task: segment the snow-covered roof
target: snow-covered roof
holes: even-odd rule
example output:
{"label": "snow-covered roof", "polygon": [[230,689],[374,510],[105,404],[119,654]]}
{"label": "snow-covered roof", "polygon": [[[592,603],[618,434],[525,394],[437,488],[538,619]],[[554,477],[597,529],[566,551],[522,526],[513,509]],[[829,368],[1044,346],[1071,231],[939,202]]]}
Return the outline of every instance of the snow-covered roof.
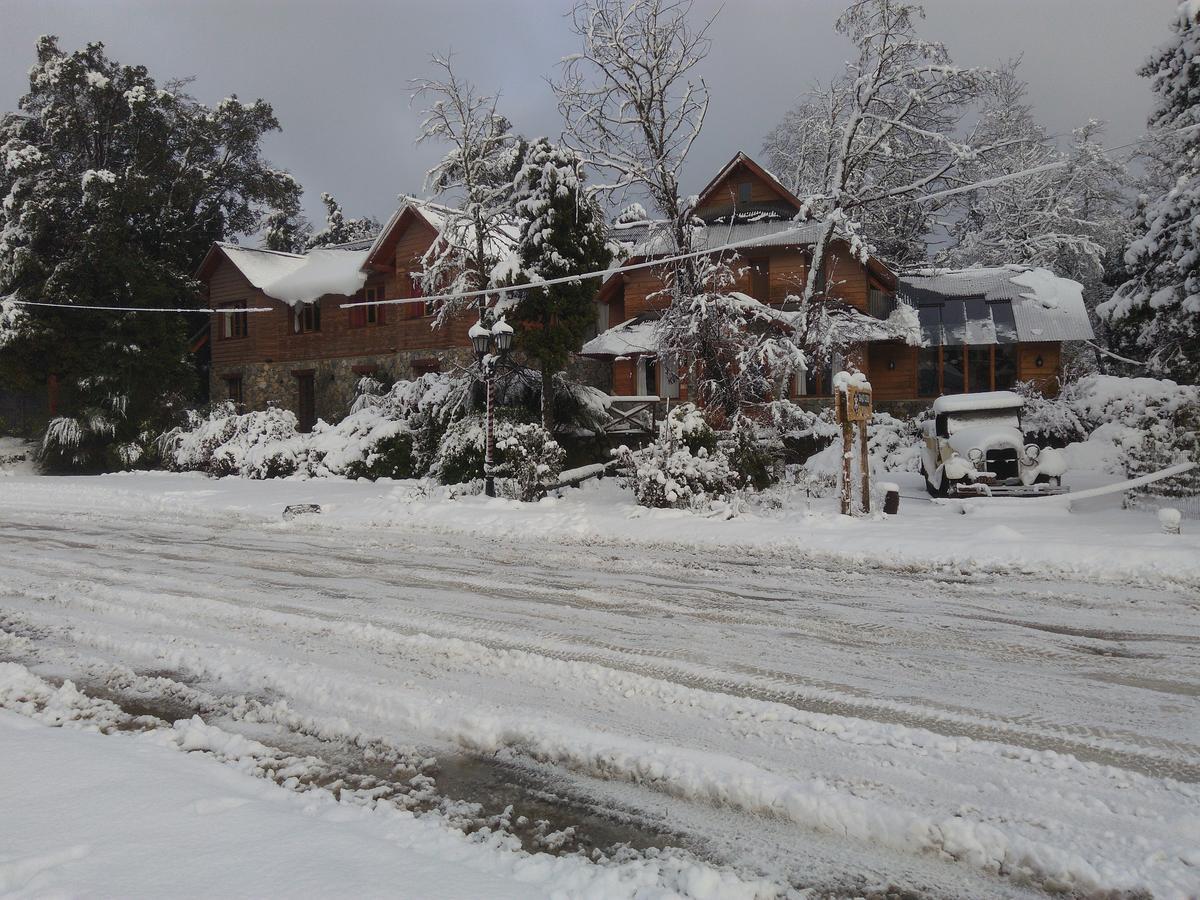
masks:
{"label": "snow-covered roof", "polygon": [[304,262],[304,255],[244,247],[220,241],[217,245],[245,278],[256,288],[262,289],[268,284],[299,268]]}
{"label": "snow-covered roof", "polygon": [[917,307],[927,345],[1085,340],[1095,337],[1082,297],[1082,287],[1078,282],[1057,276],[1047,269],[1016,265],[954,270],[928,269],[900,276],[897,293]]}
{"label": "snow-covered roof", "polygon": [[306,254],[294,254],[243,247],[220,242],[219,247],[247,280],[266,295],[292,305],[313,302],[328,294],[349,296],[361,289],[368,274],[363,269],[368,251],[364,249],[342,249],[351,245],[313,250]]}
{"label": "snow-covered roof", "polygon": [[935,414],[977,411],[988,411],[1014,409],[1021,409],[1024,403],[1023,398],[1017,393],[1010,391],[992,391],[986,392],[939,396],[933,403],[933,410]]}
{"label": "snow-covered roof", "polygon": [[593,356],[617,357],[636,354],[655,353],[657,347],[655,337],[656,320],[640,316],[624,322],[605,331],[586,343],[581,350],[582,355]]}
{"label": "snow-covered roof", "polygon": [[352,296],[364,286],[368,273],[363,269],[368,251],[324,248],[313,250],[306,254],[301,265],[261,288],[264,294],[292,305],[314,302],[326,295]]}
{"label": "snow-covered roof", "polygon": [[[701,250],[735,244],[749,248],[777,246],[805,246],[815,244],[824,224],[818,221],[802,222],[774,217],[765,217],[761,220],[750,222],[741,221],[731,224],[713,225],[699,231],[694,241],[694,250]],[[655,232],[632,248],[631,255],[649,257],[665,255],[672,251],[669,235],[660,230]]]}

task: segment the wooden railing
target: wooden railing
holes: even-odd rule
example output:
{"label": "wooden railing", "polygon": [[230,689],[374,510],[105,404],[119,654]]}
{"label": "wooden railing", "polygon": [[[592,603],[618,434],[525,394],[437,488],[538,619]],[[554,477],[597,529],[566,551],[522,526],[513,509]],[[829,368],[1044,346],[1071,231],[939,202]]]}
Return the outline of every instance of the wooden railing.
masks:
{"label": "wooden railing", "polygon": [[611,396],[610,420],[605,426],[605,431],[610,434],[656,434],[659,417],[659,406],[662,401],[658,395]]}

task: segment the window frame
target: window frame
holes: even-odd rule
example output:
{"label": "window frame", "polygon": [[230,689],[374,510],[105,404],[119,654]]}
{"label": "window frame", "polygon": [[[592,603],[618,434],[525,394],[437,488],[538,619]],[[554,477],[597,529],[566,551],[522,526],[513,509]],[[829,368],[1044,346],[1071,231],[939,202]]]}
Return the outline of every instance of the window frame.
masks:
{"label": "window frame", "polygon": [[219,334],[220,340],[239,340],[248,337],[248,317],[246,300],[219,304],[216,309],[221,314],[221,324]]}
{"label": "window frame", "polygon": [[293,333],[297,335],[320,333],[321,329],[321,300],[311,303],[303,303],[295,307],[293,321]]}

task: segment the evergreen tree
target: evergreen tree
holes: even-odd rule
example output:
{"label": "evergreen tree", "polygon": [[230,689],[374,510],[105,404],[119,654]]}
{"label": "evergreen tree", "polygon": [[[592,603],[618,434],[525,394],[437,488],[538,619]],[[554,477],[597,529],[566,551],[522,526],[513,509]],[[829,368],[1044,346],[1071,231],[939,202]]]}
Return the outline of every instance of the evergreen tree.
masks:
{"label": "evergreen tree", "polygon": [[[525,160],[515,180],[515,209],[519,231],[518,252],[522,281],[536,281],[603,269],[611,260],[601,211],[583,190],[583,162],[572,150],[540,137],[528,146]],[[598,282],[593,279],[527,290],[522,300],[504,310],[508,319],[517,326],[518,347],[540,367],[543,427],[549,432],[553,430],[554,376],[565,369],[572,353],[580,347],[588,327],[595,321],[594,300]]]}
{"label": "evergreen tree", "polygon": [[312,233],[312,227],[302,212],[297,194],[295,200],[269,214],[263,223],[263,247],[268,250],[297,254],[305,252]]}
{"label": "evergreen tree", "polygon": [[49,35],[39,40],[28,92],[0,123],[0,293],[53,307],[27,306],[8,326],[0,353],[0,379],[25,390],[43,386],[51,375],[58,377],[62,417],[51,422],[43,441],[44,462],[50,466],[97,469],[131,465],[149,440],[191,396],[196,374],[187,354],[187,338],[203,317],[161,313],[85,311],[88,306],[199,308],[199,287],[191,274],[213,240],[256,232],[267,209],[287,207],[301,190],[290,174],[272,169],[260,156],[261,137],[279,127],[269,103],[245,103],[232,96],[210,109],[186,95],[178,82],[159,87],[143,66],[124,66],[108,58],[100,42],[66,54]]}
{"label": "evergreen tree", "polygon": [[305,249],[313,249],[373,238],[381,228],[379,222],[372,217],[346,218],[341,206],[332,195],[326,192],[321,194],[321,199],[327,211],[325,228],[311,236],[306,242]]}
{"label": "evergreen tree", "polygon": [[1142,197],[1134,224],[1136,237],[1128,246],[1124,260],[1130,277],[1098,311],[1108,321],[1116,343],[1142,353],[1151,372],[1186,383],[1200,382],[1200,237],[1196,225],[1200,218],[1200,5],[1193,2],[1180,3],[1170,29],[1174,36],[1141,67],[1140,74],[1151,79],[1156,101],[1148,126],[1177,148],[1172,166],[1173,182],[1166,191],[1154,197]]}

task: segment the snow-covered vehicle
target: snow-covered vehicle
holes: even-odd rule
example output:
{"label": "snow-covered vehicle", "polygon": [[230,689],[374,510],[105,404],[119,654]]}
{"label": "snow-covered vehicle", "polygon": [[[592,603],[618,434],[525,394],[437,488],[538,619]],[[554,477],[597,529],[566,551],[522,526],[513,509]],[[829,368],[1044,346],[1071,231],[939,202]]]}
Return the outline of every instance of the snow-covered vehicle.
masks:
{"label": "snow-covered vehicle", "polygon": [[929,493],[935,496],[1032,496],[1065,492],[1061,479],[1066,469],[1065,458],[1059,450],[1025,442],[1020,420],[1024,400],[1011,390],[942,396],[933,403],[934,418],[924,425],[924,441],[920,451],[921,469]]}

